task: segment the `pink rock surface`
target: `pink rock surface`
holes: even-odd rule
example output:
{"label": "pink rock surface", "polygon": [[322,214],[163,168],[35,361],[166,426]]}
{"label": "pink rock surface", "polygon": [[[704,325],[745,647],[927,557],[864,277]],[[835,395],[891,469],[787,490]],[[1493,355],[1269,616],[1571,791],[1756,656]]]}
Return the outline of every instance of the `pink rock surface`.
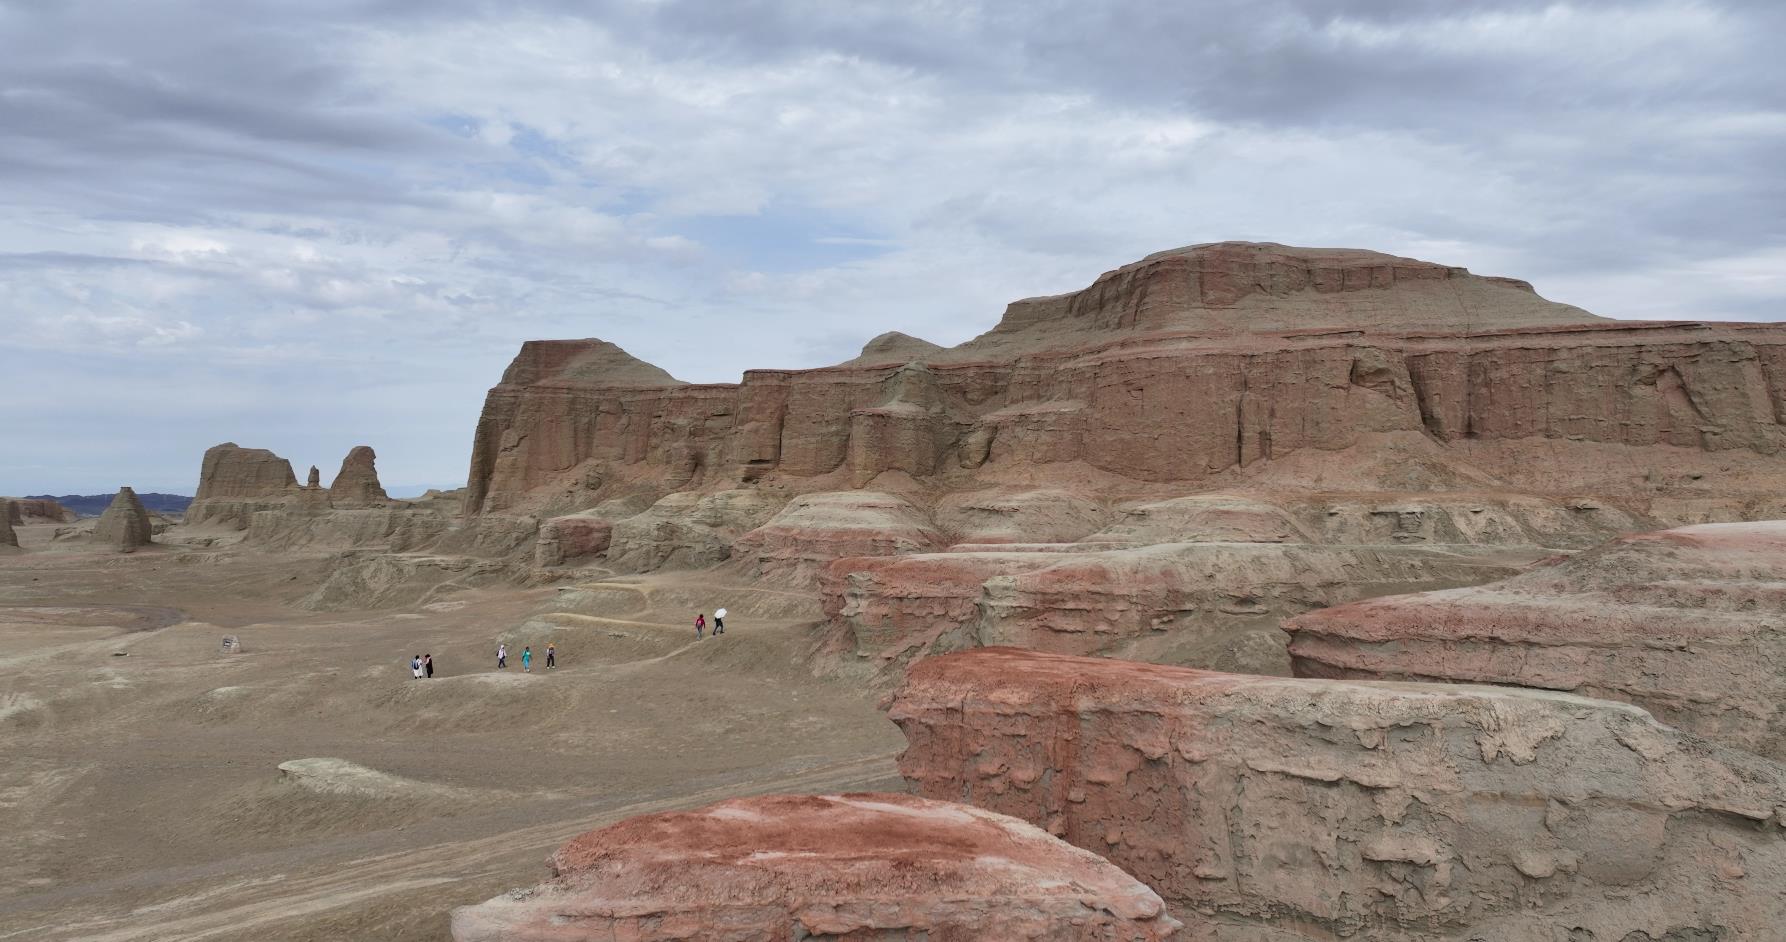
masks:
{"label": "pink rock surface", "polygon": [[1176,926],[1156,894],[1104,861],[1015,819],[969,807],[891,793],[835,796],[771,796],[727,801],[695,811],[641,816],[583,835],[561,848],[551,859],[556,879],[535,889],[513,893],[453,913],[453,937],[460,942],[532,942],[694,940],[713,942],[783,942],[790,939],[879,940],[1101,940],[1139,942],[1169,938]]}
{"label": "pink rock surface", "polygon": [[1662,726],[1636,707],[1549,692],[1488,687],[1261,678],[1004,649],[983,649],[926,659],[914,666],[889,711],[909,740],[899,767],[917,794],[964,801],[1031,821],[1106,858],[1157,890],[1186,924],[1186,937],[1252,942],[1357,938],[1378,942],[1771,939],[1786,918],[1786,766]]}
{"label": "pink rock surface", "polygon": [[542,524],[536,546],[536,564],[543,566],[554,566],[606,552],[611,542],[613,521],[596,516],[581,514],[551,518]]}
{"label": "pink rock surface", "polygon": [[1701,735],[1782,759],[1786,754],[1786,521],[1694,526],[1624,537],[1579,555],[1556,560],[1492,585],[1374,599],[1302,615],[1288,623],[1295,671],[1306,676],[1491,682],[1561,690],[1639,704],[1664,721]]}

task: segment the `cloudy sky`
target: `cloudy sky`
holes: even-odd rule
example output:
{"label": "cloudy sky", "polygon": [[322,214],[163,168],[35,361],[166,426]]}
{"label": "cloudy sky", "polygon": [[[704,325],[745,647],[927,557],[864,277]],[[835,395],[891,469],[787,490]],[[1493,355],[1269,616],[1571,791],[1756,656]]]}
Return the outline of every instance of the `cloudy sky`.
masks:
{"label": "cloudy sky", "polygon": [[1100,272],[1161,248],[1222,238],[1368,247],[1530,279],[1544,295],[1617,317],[1786,320],[1786,3],[1449,1],[1445,0],[1022,1],[588,0],[581,2],[0,0],[0,493],[99,492],[119,486],[192,493],[203,448],[226,439],[270,449],[330,476],[351,444],[372,443],[391,488],[463,484],[479,402],[524,338],[602,336],[690,381],[736,381],[742,369],[836,363],[885,329],[955,344],[992,326],[1008,299],[1080,288]]}

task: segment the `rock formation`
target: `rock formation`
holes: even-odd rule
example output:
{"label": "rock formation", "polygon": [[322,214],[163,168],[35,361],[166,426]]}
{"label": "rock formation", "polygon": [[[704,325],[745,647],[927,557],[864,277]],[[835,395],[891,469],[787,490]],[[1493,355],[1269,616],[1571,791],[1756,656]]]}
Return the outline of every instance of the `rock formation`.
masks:
{"label": "rock formation", "polygon": [[1107,274],[1082,292],[1013,303],[993,331],[952,350],[882,337],[851,362],[822,370],[749,370],[740,385],[683,384],[600,340],[528,343],[488,397],[474,443],[466,510],[473,514],[522,509],[576,510],[633,489],[712,490],[763,480],[801,492],[867,486],[886,473],[963,491],[1015,480],[1081,479],[1105,494],[1154,483],[1201,491],[1302,460],[1284,479],[1304,488],[1340,474],[1323,455],[1348,450],[1343,467],[1375,469],[1372,487],[1432,491],[1485,482],[1565,496],[1586,483],[1598,498],[1617,493],[1640,506],[1669,494],[1736,501],[1779,493],[1778,455],[1786,444],[1786,329],[1774,324],[1610,322],[1540,298],[1524,283],[1368,252],[1222,242],[1166,252]]}
{"label": "rock formation", "polygon": [[1571,558],[1562,558],[1492,585],[1375,599],[1310,613],[1288,622],[1296,673],[1308,676],[1489,682],[1559,690],[1639,704],[1672,726],[1777,758],[1786,759],[1786,520],[1760,523],[1703,525],[1625,537]]}
{"label": "rock formation", "polygon": [[1176,927],[1156,894],[1104,861],[1021,821],[969,807],[899,795],[857,794],[837,796],[772,796],[728,801],[692,812],[645,815],[586,834],[565,845],[551,859],[556,879],[535,889],[514,892],[453,913],[452,932],[456,942],[570,942],[574,940],[861,940],[1099,940],[1143,942],[1168,938]]}
{"label": "rock formation", "polygon": [[320,469],[316,466],[312,465],[309,469],[305,488],[314,489],[320,488]]}
{"label": "rock formation", "polygon": [[41,498],[13,498],[0,498],[10,505],[10,511],[4,511],[13,525],[41,523],[69,523],[78,519],[79,515],[53,499]]}
{"label": "rock formation", "polygon": [[672,493],[639,514],[617,522],[612,526],[607,565],[621,572],[640,572],[663,568],[699,568],[722,562],[730,557],[734,540],[768,521],[780,508],[783,501],[768,493],[747,489],[734,489],[706,495],[689,492]]}
{"label": "rock formation", "polygon": [[808,494],[794,499],[766,523],[735,540],[733,552],[751,574],[807,583],[829,564],[842,557],[891,556],[941,548],[944,538],[922,510],[898,495],[868,491]]}
{"label": "rock formation", "polygon": [[1385,942],[1770,939],[1786,917],[1786,766],[1661,726],[1637,707],[1555,693],[1504,688],[1244,677],[1118,661],[988,649],[927,659],[915,666],[889,712],[909,739],[899,766],[915,791],[1021,817],[1106,858],[1160,892],[1193,939],[1256,942],[1353,938]]}
{"label": "rock formation", "polygon": [[1331,546],[1267,543],[1163,543],[1117,550],[1064,544],[1054,551],[929,553],[873,559],[846,558],[833,563],[822,578],[828,656],[842,665],[863,665],[876,672],[928,654],[978,646],[1010,645],[1069,654],[1097,654],[1272,674],[1290,672],[1278,623],[1283,618],[1397,585],[1471,584],[1512,572],[1503,558],[1467,547]]}
{"label": "rock formation", "polygon": [[281,508],[286,501],[300,492],[290,462],[267,450],[242,448],[231,441],[209,448],[204,455],[198,488],[184,518],[188,525],[212,523],[246,530],[251,515],[258,510]]}
{"label": "rock formation", "polygon": [[17,514],[17,508],[12,501],[0,498],[0,547],[17,547],[19,543],[14,527],[14,518]]}
{"label": "rock formation", "polygon": [[358,445],[350,450],[329,488],[329,503],[336,508],[346,509],[379,506],[389,503],[389,498],[379,482],[375,466],[376,454],[370,446]]}
{"label": "rock formation", "polygon": [[131,487],[122,487],[111,504],[101,515],[96,522],[93,533],[95,540],[127,553],[151,543],[153,532],[152,523],[146,510]]}

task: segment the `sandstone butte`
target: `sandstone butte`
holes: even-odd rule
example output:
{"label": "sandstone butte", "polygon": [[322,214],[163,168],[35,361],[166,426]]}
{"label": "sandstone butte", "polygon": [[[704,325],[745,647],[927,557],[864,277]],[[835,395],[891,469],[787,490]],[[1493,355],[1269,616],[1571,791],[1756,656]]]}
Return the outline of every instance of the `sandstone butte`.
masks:
{"label": "sandstone butte", "polygon": [[1475,488],[1623,500],[1662,519],[1712,511],[1743,519],[1758,512],[1744,502],[1779,500],[1786,417],[1786,327],[1774,324],[1611,321],[1541,298],[1525,282],[1474,275],[1461,268],[1355,250],[1221,242],[1164,252],[1106,274],[1081,292],[1014,302],[991,332],[949,350],[901,336],[876,338],[859,358],[827,369],[747,371],[739,384],[690,384],[597,339],[528,342],[487,397],[475,434],[466,505],[469,514],[577,512],[616,496],[767,486],[798,494],[868,488],[920,497],[994,487],[1069,485],[1083,498],[1178,495],[1243,480],[1267,488],[1433,492]]}
{"label": "sandstone butte", "polygon": [[367,445],[354,446],[343,461],[339,472],[327,490],[318,485],[316,468],[310,468],[309,484],[300,487],[289,461],[266,449],[244,448],[230,441],[206,450],[195,496],[183,519],[188,525],[211,524],[238,530],[248,529],[256,513],[267,511],[312,514],[336,509],[355,510],[388,508],[392,505],[377,476],[375,451]]}
{"label": "sandstone butte", "polygon": [[909,741],[899,765],[914,792],[1018,816],[1099,854],[1158,891],[1186,927],[1181,937],[1239,942],[1362,939],[1378,942],[1517,942],[1772,939],[1786,923],[1786,766],[1660,725],[1637,707],[1552,692],[1490,687],[1246,677],[1147,664],[982,648],[919,661],[889,706]]}
{"label": "sandstone butte", "polygon": [[7,514],[11,523],[17,525],[28,523],[69,523],[77,519],[78,515],[64,507],[57,500],[42,498],[0,498],[11,505],[11,511],[0,511]]}
{"label": "sandstone butte", "polygon": [[153,531],[152,524],[146,510],[131,487],[122,487],[106,510],[98,518],[93,533],[95,540],[123,552],[131,552],[152,542]]}
{"label": "sandstone butte", "polygon": [[577,837],[553,855],[554,881],[454,912],[451,933],[458,942],[570,942],[580,940],[767,942],[793,939],[890,940],[1099,940],[1141,942],[1168,938],[1177,926],[1156,894],[1110,864],[1021,821],[979,809],[896,794],[852,794],[837,796],[774,796],[726,801],[696,811],[641,816]]}
{"label": "sandstone butte", "polygon": [[1781,760],[1786,753],[1786,521],[1695,526],[1629,536],[1486,586],[1380,598],[1310,613],[1288,622],[1295,671],[1302,676],[1485,682],[1551,689],[1635,703],[1673,726]]}
{"label": "sandstone butte", "polygon": [[352,448],[344,459],[339,471],[329,487],[328,498],[330,505],[337,508],[367,507],[384,505],[390,501],[379,480],[375,466],[376,454],[370,446],[359,445]]}

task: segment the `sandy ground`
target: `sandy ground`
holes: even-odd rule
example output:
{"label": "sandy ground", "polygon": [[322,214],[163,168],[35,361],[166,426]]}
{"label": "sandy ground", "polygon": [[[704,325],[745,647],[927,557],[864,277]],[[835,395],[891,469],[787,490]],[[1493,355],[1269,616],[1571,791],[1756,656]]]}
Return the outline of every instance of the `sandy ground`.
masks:
{"label": "sandy ground", "polygon": [[[535,589],[474,590],[421,610],[315,614],[291,606],[322,577],[325,558],[183,551],[170,546],[127,556],[41,552],[0,556],[0,940],[445,939],[448,910],[546,877],[545,855],[573,834],[628,815],[754,793],[901,788],[892,759],[904,743],[865,689],[815,680],[804,665],[817,600],[798,594],[714,582],[708,574],[602,579]],[[692,613],[721,605],[731,609],[726,636],[694,643]],[[560,668],[519,671],[520,646],[558,642]],[[410,679],[408,656],[428,652],[437,660],[435,680]],[[508,672],[494,669],[497,639],[514,650]],[[222,653],[223,635],[240,637],[241,653]]]}

